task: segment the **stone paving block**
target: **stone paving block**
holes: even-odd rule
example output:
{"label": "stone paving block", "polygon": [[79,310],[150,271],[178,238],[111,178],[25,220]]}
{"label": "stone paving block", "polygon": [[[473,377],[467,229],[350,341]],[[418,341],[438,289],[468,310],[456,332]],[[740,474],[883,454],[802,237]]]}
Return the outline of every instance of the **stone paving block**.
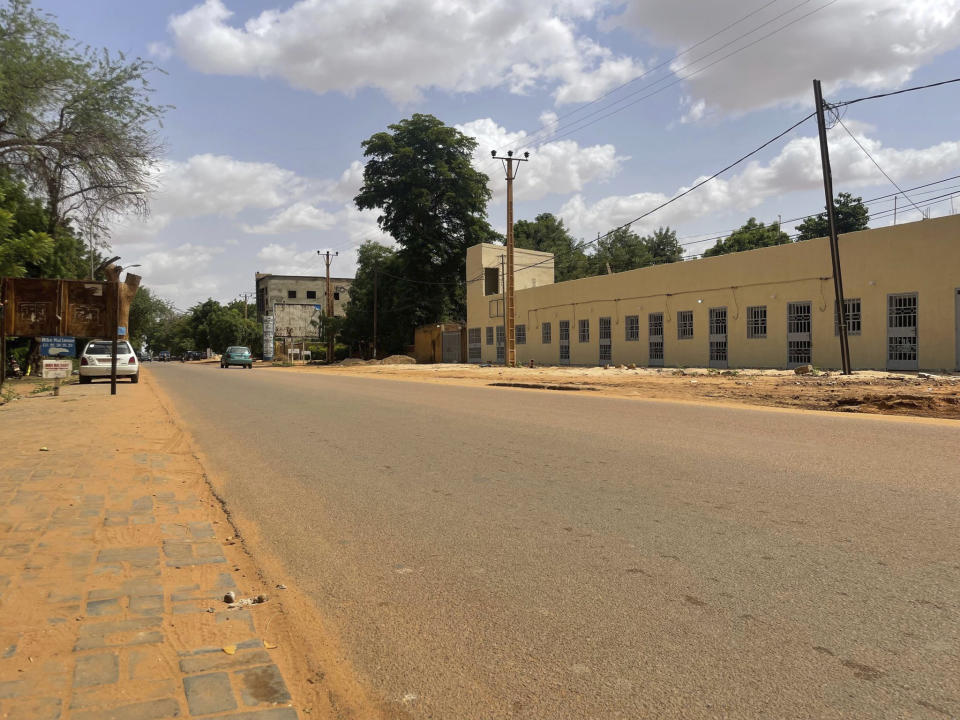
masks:
{"label": "stone paving block", "polygon": [[214,673],[212,674],[199,675],[183,678],[183,684],[189,709],[193,715],[198,715],[235,710],[237,706],[228,675],[224,673]]}
{"label": "stone paving block", "polygon": [[238,652],[234,655],[228,655],[222,652],[207,654],[184,658],[180,662],[180,670],[185,674],[191,674],[215,670],[238,668],[250,665],[262,665],[271,663],[271,658],[265,650],[255,650],[250,652]]}
{"label": "stone paving block", "polygon": [[142,567],[151,565],[157,562],[159,558],[157,547],[147,546],[142,547],[122,548],[110,548],[102,550],[98,553],[97,562],[106,564],[115,563],[121,563],[125,562],[134,567]]}
{"label": "stone paving block", "polygon": [[69,594],[62,594],[55,590],[49,592],[47,596],[48,602],[55,604],[62,604],[66,603],[71,604],[79,604],[81,600],[80,595],[71,593]]}
{"label": "stone paving block", "polygon": [[155,577],[140,577],[127,580],[121,587],[124,593],[132,597],[137,597],[162,594],[163,590],[162,585],[156,581]]}
{"label": "stone paving block", "polygon": [[112,599],[119,599],[123,594],[119,588],[100,588],[89,591],[87,597],[87,602]]}
{"label": "stone paving block", "polygon": [[40,698],[29,698],[22,701],[15,701],[5,707],[3,717],[9,720],[60,720],[62,707],[60,698],[42,697]]}
{"label": "stone paving block", "polygon": [[248,608],[242,608],[238,609],[216,614],[216,623],[219,624],[225,623],[240,624],[244,625],[252,632],[254,628],[253,618]]}
{"label": "stone paving block", "polygon": [[220,720],[298,720],[298,716],[295,709],[288,707],[249,711],[222,716],[220,716]]}
{"label": "stone paving block", "polygon": [[262,704],[272,704],[276,705],[289,703],[291,698],[278,667],[274,665],[235,671],[233,676],[239,680],[243,703],[248,706],[254,706]]}
{"label": "stone paving block", "polygon": [[[208,646],[186,651],[181,651],[177,654],[181,657],[192,657],[212,653],[222,653],[222,647],[218,646]],[[263,648],[263,641],[258,638],[253,638],[239,643],[235,643],[238,650]]]}
{"label": "stone paving block", "polygon": [[105,600],[88,601],[86,608],[86,615],[93,617],[98,617],[119,614],[122,609],[117,599],[103,599]]}
{"label": "stone paving block", "polygon": [[115,683],[118,679],[118,658],[116,654],[109,653],[103,654],[82,656],[78,658],[74,673],[74,687],[85,687]]}
{"label": "stone paving block", "polygon": [[7,659],[13,656],[16,652],[17,648],[17,644],[15,643],[9,645],[0,652],[0,658]]}
{"label": "stone paving block", "polygon": [[188,524],[190,533],[193,538],[197,540],[211,540],[215,538],[215,533],[212,524],[206,521],[201,522],[192,522]]}
{"label": "stone paving block", "polygon": [[194,547],[194,553],[198,558],[211,559],[218,558],[225,562],[225,559],[220,544],[216,542],[211,542],[197,542]]}
{"label": "stone paving block", "polygon": [[164,603],[162,595],[145,595],[145,596],[130,597],[128,609],[130,613],[139,614],[154,614],[163,612]]}
{"label": "stone paving block", "polygon": [[222,590],[235,590],[237,587],[236,582],[232,574],[223,572],[225,573],[219,573],[216,588]]}
{"label": "stone paving block", "polygon": [[[181,717],[181,708],[179,702],[173,698],[162,699],[126,705],[107,710],[98,709],[71,713],[71,720],[164,720],[171,718]],[[274,720],[272,717],[266,720]]]}
{"label": "stone paving block", "polygon": [[12,681],[0,681],[0,699],[7,698],[12,698],[19,697],[23,689],[23,683],[19,680],[14,680]]}

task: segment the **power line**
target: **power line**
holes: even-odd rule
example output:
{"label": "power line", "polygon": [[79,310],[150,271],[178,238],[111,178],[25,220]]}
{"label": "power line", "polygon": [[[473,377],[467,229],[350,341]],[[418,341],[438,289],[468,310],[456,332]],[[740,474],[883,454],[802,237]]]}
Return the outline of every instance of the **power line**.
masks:
{"label": "power line", "polygon": [[919,211],[916,204],[883,169],[876,160],[845,125],[839,115],[836,115],[835,118],[840,125],[857,145],[891,184],[893,184],[902,195]]}
{"label": "power line", "polygon": [[865,101],[893,96],[915,91],[933,88],[953,83],[960,82],[960,77],[952,79],[924,85],[912,87],[886,93],[882,93],[863,97],[847,101],[843,101],[829,104],[829,108],[835,108],[847,106]]}

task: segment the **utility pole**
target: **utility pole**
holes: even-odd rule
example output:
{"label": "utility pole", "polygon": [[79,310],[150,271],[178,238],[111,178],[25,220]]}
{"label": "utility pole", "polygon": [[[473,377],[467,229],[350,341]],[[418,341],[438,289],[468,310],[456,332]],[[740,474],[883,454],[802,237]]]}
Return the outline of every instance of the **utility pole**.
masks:
{"label": "utility pole", "polygon": [[327,364],[333,363],[334,347],[334,341],[330,327],[330,320],[333,316],[334,309],[333,296],[331,290],[330,265],[333,257],[338,256],[338,252],[322,251],[317,250],[317,254],[323,256],[325,260],[326,270],[326,288],[325,292],[326,302],[326,319],[324,323],[324,332],[326,336],[327,346]]}
{"label": "utility pole", "polygon": [[[519,162],[527,161],[529,157],[529,152],[524,152],[524,158],[514,158],[512,150],[507,152],[507,157],[498,157],[495,150],[491,150],[491,158],[502,160],[506,171],[507,191],[507,229],[506,234],[507,244],[505,309],[505,335],[506,351],[505,364],[510,367],[516,366],[515,339],[515,305],[514,260],[513,197],[513,181],[519,168]],[[518,163],[515,169],[514,162]]]}
{"label": "utility pole", "polygon": [[893,225],[897,225],[897,195],[894,195],[893,219]]}
{"label": "utility pole", "polygon": [[838,322],[838,335],[840,342],[842,369],[844,375],[851,375],[851,367],[846,318],[836,224],[833,188],[825,121],[825,104],[823,100],[820,80],[813,79],[816,111],[819,133],[822,166],[827,215],[829,228],[831,257],[836,299],[836,311]]}
{"label": "utility pole", "polygon": [[244,319],[247,320],[247,299],[250,297],[254,297],[257,293],[247,292],[238,293],[244,302]]}
{"label": "utility pole", "polygon": [[378,300],[378,267],[375,265],[374,272],[373,312],[373,359],[377,359],[377,340]]}

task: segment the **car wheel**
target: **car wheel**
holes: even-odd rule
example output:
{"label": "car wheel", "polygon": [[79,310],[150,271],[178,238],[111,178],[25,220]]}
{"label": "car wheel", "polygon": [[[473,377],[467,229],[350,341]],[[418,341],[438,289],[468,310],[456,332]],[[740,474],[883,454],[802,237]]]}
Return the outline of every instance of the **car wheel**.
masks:
{"label": "car wheel", "polygon": [[90,383],[92,378],[87,376],[79,376],[79,383],[82,384],[88,384]]}
{"label": "car wheel", "polygon": [[135,374],[136,375],[131,376],[131,383],[135,384],[139,382],[139,373]]}

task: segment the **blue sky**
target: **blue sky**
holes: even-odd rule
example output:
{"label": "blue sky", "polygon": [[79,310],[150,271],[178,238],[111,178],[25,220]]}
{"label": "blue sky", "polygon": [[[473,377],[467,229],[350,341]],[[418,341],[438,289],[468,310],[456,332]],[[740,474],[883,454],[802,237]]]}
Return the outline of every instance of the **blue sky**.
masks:
{"label": "blue sky", "polygon": [[[362,180],[362,140],[415,112],[431,113],[479,139],[476,166],[491,176],[490,222],[503,231],[505,218],[503,173],[488,157],[490,150],[530,149],[531,161],[522,168],[516,187],[518,220],[553,211],[586,240],[628,221],[756,147],[812,111],[812,77],[822,79],[828,100],[839,100],[957,77],[960,69],[960,0],[538,0],[279,0],[274,4],[243,0],[190,0],[146,3],[123,0],[36,0],[36,7],[52,13],[69,33],[86,44],[150,58],[167,72],[154,78],[156,102],[173,105],[163,127],[168,154],[158,168],[151,216],[146,222],[118,221],[111,244],[127,263],[140,263],[146,283],[184,308],[209,296],[226,301],[252,289],[254,271],[313,274],[322,268],[316,249],[337,249],[334,273],[349,276],[354,271],[354,248],[366,238],[381,239],[373,213],[355,211],[351,201]],[[752,216],[767,222],[817,212],[823,205],[815,122],[810,121],[745,164],[633,227],[640,233],[663,224],[676,228],[692,254],[711,244],[692,241],[737,227]],[[960,174],[960,89],[960,84],[850,106],[842,121],[903,189]],[[830,132],[836,189],[872,198],[895,190],[840,126]],[[955,208],[960,211],[960,179],[908,194],[916,203],[956,190]],[[920,219],[900,197],[898,222]],[[932,217],[952,212],[948,197],[929,208]],[[874,215],[893,208],[890,200],[871,204]],[[874,227],[892,223],[890,215],[876,217]]]}

